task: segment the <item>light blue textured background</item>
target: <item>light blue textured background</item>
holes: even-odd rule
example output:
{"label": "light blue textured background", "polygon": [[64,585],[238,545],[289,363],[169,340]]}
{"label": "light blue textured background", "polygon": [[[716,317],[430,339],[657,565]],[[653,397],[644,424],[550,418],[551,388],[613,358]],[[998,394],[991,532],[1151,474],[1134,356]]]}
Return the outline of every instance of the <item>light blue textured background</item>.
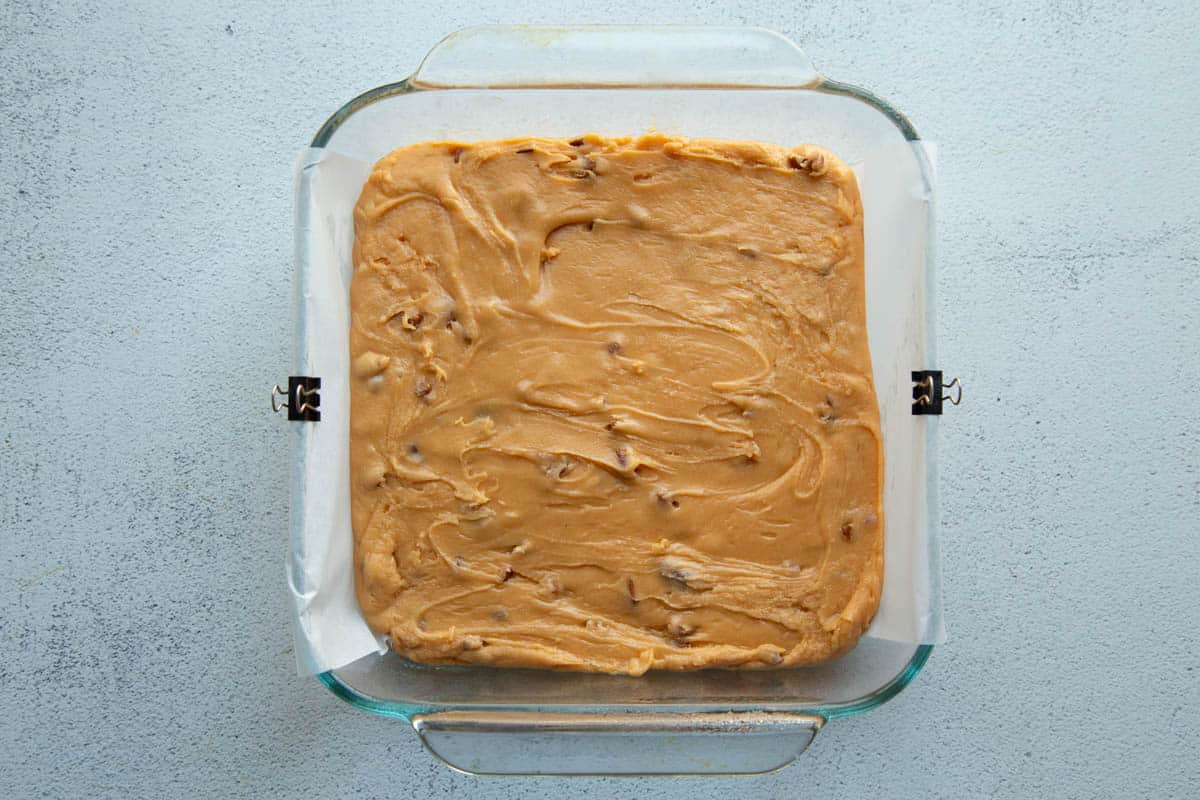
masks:
{"label": "light blue textured background", "polygon": [[[1194,4],[1001,3],[993,5],[612,2],[474,3],[443,9],[400,3],[8,3],[0,3],[0,789],[2,797],[633,797],[1195,797],[1200,790],[1200,402],[1200,205],[1200,16]],[[950,639],[902,696],[874,712],[830,725],[798,764],[776,775],[719,784],[697,780],[507,781],[467,778],[434,764],[405,725],[351,710],[314,682],[294,677],[283,565],[287,508],[285,422],[266,411],[267,388],[288,371],[293,158],[328,114],[356,92],[407,74],[433,42],[459,27],[482,22],[595,22],[611,20],[751,23],[778,29],[804,45],[825,74],[870,88],[895,103],[940,150],[940,365],[965,380],[967,402],[941,420],[944,595]]]}

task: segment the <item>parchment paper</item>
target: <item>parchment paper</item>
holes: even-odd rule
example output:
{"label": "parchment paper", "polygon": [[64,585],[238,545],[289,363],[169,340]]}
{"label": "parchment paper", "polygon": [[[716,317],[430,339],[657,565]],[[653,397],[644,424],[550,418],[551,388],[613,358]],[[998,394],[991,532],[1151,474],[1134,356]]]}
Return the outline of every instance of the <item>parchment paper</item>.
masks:
{"label": "parchment paper", "polygon": [[[322,377],[320,422],[293,425],[293,506],[289,579],[295,609],[297,670],[302,676],[319,673],[386,650],[386,640],[370,631],[358,607],[354,589],[349,492],[348,295],[352,271],[353,207],[373,165],[326,149],[313,148],[303,152],[296,164],[297,374]],[[876,388],[880,401],[885,454],[885,573],[880,608],[867,636],[916,643],[943,641],[936,553],[929,531],[936,526],[936,473],[933,462],[933,418],[911,416],[911,370],[937,367],[926,348],[926,275],[889,267],[897,252],[926,251],[933,192],[919,166],[923,159],[931,175],[934,151],[926,142],[882,146],[854,165],[863,199],[867,272],[868,327]]]}

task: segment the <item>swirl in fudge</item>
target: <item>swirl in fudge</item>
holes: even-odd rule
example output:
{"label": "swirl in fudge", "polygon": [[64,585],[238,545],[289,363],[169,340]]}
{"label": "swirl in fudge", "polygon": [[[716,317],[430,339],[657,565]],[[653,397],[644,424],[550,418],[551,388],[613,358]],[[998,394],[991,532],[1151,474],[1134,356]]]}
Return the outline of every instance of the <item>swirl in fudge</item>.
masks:
{"label": "swirl in fudge", "polygon": [[637,674],[653,668],[756,667],[814,663],[852,647],[876,611],[882,578],[881,445],[865,323],[862,211],[854,175],[836,156],[818,148],[648,136],[635,139],[585,138],[418,144],[394,152],[377,164],[356,205],[351,343],[351,486],[358,597],[368,621],[402,654],[422,662],[527,666]]}

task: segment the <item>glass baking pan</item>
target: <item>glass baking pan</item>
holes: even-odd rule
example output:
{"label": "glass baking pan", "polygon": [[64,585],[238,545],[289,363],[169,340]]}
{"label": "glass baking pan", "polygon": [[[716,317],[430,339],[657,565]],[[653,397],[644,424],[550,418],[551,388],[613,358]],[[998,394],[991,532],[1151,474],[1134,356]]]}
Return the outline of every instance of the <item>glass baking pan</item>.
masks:
{"label": "glass baking pan", "polygon": [[[913,531],[924,553],[887,552],[885,590],[914,587],[932,599],[923,632],[898,641],[867,636],[849,654],[824,665],[769,671],[654,672],[636,677],[474,667],[428,667],[391,654],[372,656],[318,676],[330,690],[357,708],[410,722],[428,749],[452,767],[479,774],[748,774],[774,770],[796,759],[826,722],[871,709],[898,693],[916,676],[932,650],[928,629],[937,626],[935,416],[915,415],[913,371],[933,368],[932,165],[911,124],[890,106],[863,90],[823,78],[794,43],[762,29],[664,26],[571,28],[481,27],[458,32],[435,46],[410,78],[365,92],[342,107],[319,129],[311,144],[372,163],[399,146],[420,141],[497,139],[528,135],[572,137],[588,132],[632,136],[652,129],[687,136],[758,140],[790,145],[813,143],[830,148],[850,164],[886,152],[890,169],[909,174],[923,197],[919,212],[881,238],[871,233],[870,216],[888,214],[888,199],[863,196],[867,220],[868,324],[884,433],[886,537]],[[297,319],[300,363],[305,365],[306,319]],[[297,268],[307,268],[298,246]]]}

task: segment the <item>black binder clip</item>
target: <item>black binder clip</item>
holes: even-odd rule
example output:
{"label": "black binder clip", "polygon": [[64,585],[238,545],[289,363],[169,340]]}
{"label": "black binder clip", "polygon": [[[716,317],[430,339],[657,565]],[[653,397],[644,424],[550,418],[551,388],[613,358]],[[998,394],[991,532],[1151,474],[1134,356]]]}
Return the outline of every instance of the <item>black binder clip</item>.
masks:
{"label": "black binder clip", "polygon": [[[947,401],[957,406],[962,400],[962,386],[957,377],[947,383],[943,383],[943,373],[939,370],[925,370],[911,372],[913,389],[912,415],[941,415],[943,411],[943,401]],[[957,388],[955,395],[943,394],[944,390]]]}
{"label": "black binder clip", "polygon": [[[286,393],[279,385],[274,385],[271,397],[272,410],[277,413],[286,407],[288,421],[320,421],[320,393],[321,381],[320,377],[298,376],[289,376]],[[281,403],[278,397],[283,397],[287,400]]]}

